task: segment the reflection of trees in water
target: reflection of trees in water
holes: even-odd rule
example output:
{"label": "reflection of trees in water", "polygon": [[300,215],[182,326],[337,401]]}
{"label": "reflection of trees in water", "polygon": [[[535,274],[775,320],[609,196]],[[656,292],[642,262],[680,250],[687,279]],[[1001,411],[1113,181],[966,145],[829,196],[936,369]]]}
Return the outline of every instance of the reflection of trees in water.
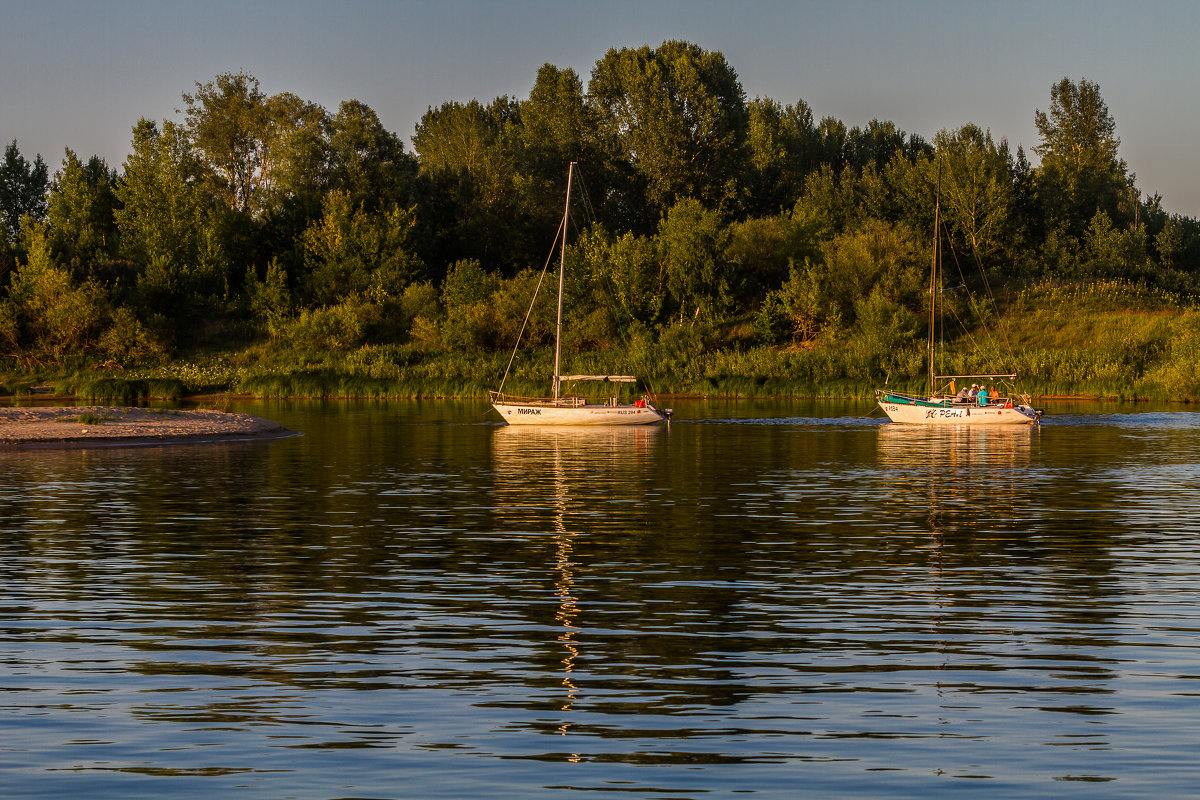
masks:
{"label": "reflection of trees in water", "polygon": [[154,573],[185,574],[235,586],[243,583],[247,572],[245,558],[264,543],[245,534],[265,489],[263,462],[274,442],[79,449],[11,454],[0,463],[6,489],[0,496],[0,514],[6,521],[7,542],[24,541],[35,559],[40,552],[60,567],[70,562],[80,589],[112,576],[116,583],[152,598],[161,585],[150,578]]}
{"label": "reflection of trees in water", "polygon": [[[575,685],[589,700],[589,682],[602,674],[605,687],[632,693],[644,711],[677,708],[687,695],[711,705],[734,704],[749,694],[720,654],[741,653],[742,668],[755,663],[764,644],[817,662],[856,653],[867,660],[927,651],[922,643],[937,607],[946,606],[937,635],[977,633],[980,619],[990,614],[997,625],[1022,624],[1013,599],[1025,597],[1039,626],[1049,625],[1045,614],[1085,618],[1088,592],[1104,588],[1062,568],[1064,552],[1051,553],[1047,564],[1035,562],[1049,523],[1031,472],[1038,431],[1024,428],[996,435],[940,434],[951,438],[889,438],[874,427],[793,429],[763,426],[677,427],[641,450],[633,440],[542,433],[530,439],[495,436],[496,513],[504,530],[548,531],[555,512],[572,538]],[[891,633],[866,644],[859,631],[838,629],[840,619]],[[681,693],[649,697],[642,690],[648,681],[681,688]],[[1083,599],[1064,608],[1052,594],[1056,585]],[[652,496],[653,508],[630,506],[625,497]],[[958,651],[978,658],[974,639]],[[532,602],[528,614],[543,614]],[[1038,588],[1021,586],[1029,578]]]}
{"label": "reflection of trees in water", "polygon": [[[746,573],[765,588],[742,583],[738,611],[762,604],[763,613],[740,614],[747,630],[766,631],[782,648],[796,647],[805,659],[837,662],[839,654],[867,661],[948,657],[991,660],[987,647],[999,652],[1030,645],[1060,662],[1064,671],[1087,670],[1061,651],[1063,647],[1102,647],[1111,634],[1101,629],[1115,616],[1112,544],[1125,532],[1104,511],[1107,500],[1083,517],[1059,510],[1070,505],[1054,479],[1061,466],[1047,467],[1043,441],[1050,431],[1027,427],[990,431],[885,426],[779,430],[769,446],[744,448],[755,455],[758,478],[740,485],[734,468],[716,466],[713,474],[727,476],[701,490],[728,497],[724,510],[741,552],[757,556],[746,561]],[[839,629],[842,618],[854,628]]]}
{"label": "reflection of trees in water", "polygon": [[[1104,652],[1121,590],[1112,543],[1137,544],[1122,505],[1137,488],[1111,462],[1149,463],[1165,455],[1136,431],[1054,426],[932,435],[887,425],[683,424],[662,428],[569,432],[468,425],[396,424],[385,415],[315,415],[303,438],[255,445],[59,454],[0,467],[12,480],[0,503],[8,535],[0,546],[0,570],[9,577],[42,563],[68,577],[54,591],[86,600],[100,586],[127,609],[153,608],[157,625],[124,643],[146,651],[146,672],[254,679],[309,688],[422,686],[472,690],[484,685],[495,702],[527,711],[546,732],[620,736],[621,723],[606,731],[602,715],[656,714],[662,727],[699,708],[716,715],[753,696],[879,685],[869,674],[948,660],[995,666],[994,654],[1033,645],[1047,666],[1080,676],[1074,687],[1087,692],[1106,677],[1106,663],[1083,664],[1067,650]],[[190,641],[211,649],[203,659],[170,656],[170,647]]]}
{"label": "reflection of trees in water", "polygon": [[897,533],[928,554],[929,573],[920,583],[929,591],[931,626],[943,640],[938,645],[952,664],[962,656],[977,657],[981,626],[997,655],[1011,648],[1036,650],[1063,673],[1092,682],[1061,687],[1063,692],[1104,695],[1111,691],[1103,683],[1116,675],[1102,659],[1081,659],[1071,651],[1116,645],[1110,626],[1119,615],[1113,604],[1115,585],[1111,576],[1118,562],[1109,552],[1121,532],[1099,508],[1090,508],[1082,518],[1062,514],[1063,501],[1071,489],[1059,482],[1059,470],[1047,469],[1043,430],[1036,425],[1001,429],[945,428],[887,425],[879,430],[879,466],[897,491],[884,505],[888,519],[897,521]]}

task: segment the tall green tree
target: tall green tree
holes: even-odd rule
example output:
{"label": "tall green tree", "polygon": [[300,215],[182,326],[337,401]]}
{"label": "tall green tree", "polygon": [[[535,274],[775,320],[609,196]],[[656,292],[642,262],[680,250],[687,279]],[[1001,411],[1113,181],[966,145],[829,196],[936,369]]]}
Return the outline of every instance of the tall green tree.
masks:
{"label": "tall green tree", "polygon": [[1098,211],[1104,211],[1115,223],[1132,220],[1132,179],[1125,163],[1117,154],[1120,140],[1116,135],[1115,123],[1096,83],[1083,79],[1076,83],[1065,77],[1051,88],[1049,112],[1035,111],[1035,121],[1041,141],[1033,151],[1042,158],[1037,180],[1042,210],[1048,217],[1065,222],[1072,234],[1081,235]]}
{"label": "tall green tree", "polygon": [[968,123],[954,132],[942,130],[935,138],[939,163],[931,168],[939,171],[940,200],[947,227],[959,235],[980,263],[1002,246],[1003,234],[1007,231],[1014,190],[1014,179],[1012,161],[1005,139],[995,144],[990,132]]}
{"label": "tall green tree", "polygon": [[332,123],[326,110],[287,91],[264,99],[267,124],[260,147],[262,151],[260,172],[256,190],[251,196],[254,201],[248,209],[255,217],[260,213],[277,214],[295,209],[316,215],[324,194],[331,190],[333,182],[330,174],[335,160],[331,153]]}
{"label": "tall green tree", "polygon": [[193,311],[225,290],[228,268],[220,209],[207,189],[206,168],[195,156],[185,129],[167,120],[160,131],[154,122],[142,119],[134,129],[132,150],[126,161],[124,176],[115,189],[121,208],[113,212],[120,235],[120,253],[138,266],[138,289],[145,307],[173,315],[178,324],[186,321],[180,312]]}
{"label": "tall green tree", "polygon": [[100,156],[92,156],[85,164],[67,147],[61,171],[56,173],[48,205],[48,217],[52,247],[65,264],[73,264],[77,278],[92,277],[110,278],[107,267],[117,253],[118,240],[114,214],[117,204],[114,188],[118,176]]}
{"label": "tall green tree", "polygon": [[849,132],[846,126],[842,121],[830,116],[822,118],[817,128],[817,132],[820,143],[821,161],[824,165],[828,165],[835,173],[840,173],[843,168],[851,164],[851,156]]}
{"label": "tall green tree", "polygon": [[412,184],[418,167],[415,158],[405,152],[403,143],[397,135],[384,127],[373,109],[357,99],[342,102],[329,124],[330,176],[330,190],[348,192],[353,203],[375,210],[397,203],[406,205],[412,200]]}
{"label": "tall green tree", "polygon": [[729,240],[729,230],[717,212],[707,209],[695,198],[684,198],[674,205],[660,223],[657,240],[665,285],[674,301],[681,322],[689,319],[712,321],[728,307],[730,291],[725,253]]}
{"label": "tall green tree", "polygon": [[520,123],[522,139],[522,149],[528,165],[540,177],[559,181],[569,161],[587,161],[588,151],[595,134],[595,124],[585,100],[583,83],[577,73],[571,68],[560,69],[548,63],[540,67],[528,99],[520,103]]}
{"label": "tall green tree", "polygon": [[196,93],[183,93],[188,132],[200,156],[206,160],[220,179],[225,202],[231,207],[247,212],[261,207],[261,191],[266,171],[270,121],[265,96],[260,89],[258,80],[243,72],[222,74],[206,84],[196,83]]}
{"label": "tall green tree", "polygon": [[882,169],[897,151],[904,151],[908,143],[907,135],[892,122],[875,119],[869,122],[865,128],[853,127],[847,132],[847,162],[860,171],[869,165]]}
{"label": "tall green tree", "polygon": [[462,103],[455,101],[445,102],[438,109],[429,108],[417,125],[413,140],[423,170],[428,172],[451,171],[464,171],[473,177],[486,193],[503,191],[512,171],[512,124],[516,121],[518,105],[503,96],[487,107],[477,100]]}
{"label": "tall green tree", "polygon": [[326,189],[329,169],[328,116],[324,109],[287,92],[268,97],[262,92],[257,79],[243,72],[220,74],[215,80],[202,84],[197,81],[195,93],[183,93],[187,131],[198,156],[207,164],[217,181],[218,194],[227,207],[258,218],[293,195],[306,193],[313,188]]}
{"label": "tall green tree", "polygon": [[596,114],[598,130],[610,155],[630,171],[644,189],[649,220],[660,217],[680,199],[691,196],[710,208],[737,202],[746,163],[747,106],[737,74],[721,54],[683,41],[667,41],[658,47],[611,49],[594,67],[588,89],[588,102]]}
{"label": "tall green tree", "polygon": [[802,100],[786,107],[768,98],[757,98],[748,105],[748,141],[750,165],[755,179],[750,187],[752,211],[759,214],[769,214],[791,208],[802,193],[805,178],[816,166],[820,157],[820,142],[810,107]]}
{"label": "tall green tree", "polygon": [[413,141],[423,175],[436,186],[435,191],[443,198],[453,198],[447,214],[441,214],[442,253],[464,259],[474,259],[493,266],[520,266],[529,261],[527,242],[521,241],[526,231],[519,222],[519,195],[517,183],[520,140],[519,129],[519,104],[506,97],[500,97],[486,107],[476,99],[466,103],[448,102],[436,109],[430,108],[418,123]]}
{"label": "tall green tree", "polygon": [[47,209],[47,192],[49,185],[48,169],[39,153],[31,163],[20,152],[15,138],[5,149],[3,160],[0,164],[0,217],[12,243],[17,241],[23,216],[29,215],[35,220],[44,220]]}
{"label": "tall green tree", "polygon": [[561,69],[545,63],[539,70],[529,98],[520,103],[520,180],[521,206],[536,231],[552,230],[562,213],[562,192],[570,161],[580,162],[589,183],[603,184],[607,179],[596,145],[595,123],[591,109],[585,103],[582,81],[572,68]]}

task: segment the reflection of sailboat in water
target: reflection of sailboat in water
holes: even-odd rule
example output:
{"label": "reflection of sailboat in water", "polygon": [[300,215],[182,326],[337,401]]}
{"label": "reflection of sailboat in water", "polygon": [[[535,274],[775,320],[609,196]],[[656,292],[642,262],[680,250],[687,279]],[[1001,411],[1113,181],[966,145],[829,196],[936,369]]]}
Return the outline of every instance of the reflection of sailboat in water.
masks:
{"label": "reflection of sailboat in water", "polygon": [[[879,515],[889,523],[884,535],[906,555],[909,570],[924,568],[926,574],[915,582],[913,598],[923,597],[927,602],[928,647],[943,658],[938,669],[953,669],[962,654],[962,641],[954,635],[966,607],[976,604],[970,577],[1012,564],[1012,554],[1028,555],[1023,534],[1042,512],[1030,472],[1041,433],[1041,426],[928,426],[883,424],[878,428],[877,459],[884,496]],[[939,696],[956,688],[935,680]]]}
{"label": "reflection of sailboat in water", "polygon": [[493,431],[493,450],[497,476],[505,491],[524,493],[555,490],[552,482],[557,475],[568,483],[573,500],[582,506],[593,497],[601,506],[611,500],[612,492],[642,472],[641,466],[652,465],[651,449],[667,440],[668,430],[660,426],[598,427],[578,426],[504,426]]}
{"label": "reflection of sailboat in water", "polygon": [[[559,630],[555,640],[560,649],[563,695],[557,707],[563,715],[556,732],[567,736],[573,723],[568,716],[580,696],[574,675],[582,646],[577,637],[586,629],[580,620],[584,613],[577,598],[575,544],[582,532],[576,520],[586,519],[601,527],[612,516],[597,512],[612,497],[615,488],[636,480],[643,466],[647,474],[653,471],[653,448],[665,439],[667,432],[663,427],[504,427],[494,429],[492,443],[498,512],[517,528],[530,527],[532,533],[549,532],[554,541],[553,572],[557,607],[554,618]],[[568,754],[568,760],[578,761],[580,754]]]}
{"label": "reflection of sailboat in water", "polygon": [[932,472],[942,472],[964,466],[1009,468],[1029,463],[1030,448],[1041,430],[1036,426],[958,427],[919,427],[892,425],[883,425],[878,428],[878,449],[881,466],[900,469],[925,466]]}
{"label": "reflection of sailboat in water", "polygon": [[991,426],[983,427],[882,425],[878,430],[878,461],[890,485],[903,487],[903,491],[892,494],[890,500],[907,510],[923,512],[928,524],[928,532],[938,536],[950,530],[975,527],[983,519],[985,525],[993,528],[1007,524],[1020,497],[1027,496],[1031,487],[1028,469],[1033,449],[1040,436],[1040,426]]}
{"label": "reflection of sailboat in water", "polygon": [[[573,593],[574,587],[572,552],[575,532],[568,531],[565,520],[568,497],[564,476],[561,467],[561,454],[556,451],[554,475],[555,485],[554,523],[555,553],[555,591],[559,602],[554,621],[563,628],[557,637],[564,650],[561,661],[563,668],[562,685],[566,692],[559,709],[562,713],[569,712],[574,706],[578,693],[573,674],[579,651],[575,636],[581,629],[575,625],[575,619],[579,612],[577,601]],[[558,732],[565,736],[569,731],[571,724],[565,717],[558,726]],[[573,754],[569,760],[579,761],[579,754]]]}

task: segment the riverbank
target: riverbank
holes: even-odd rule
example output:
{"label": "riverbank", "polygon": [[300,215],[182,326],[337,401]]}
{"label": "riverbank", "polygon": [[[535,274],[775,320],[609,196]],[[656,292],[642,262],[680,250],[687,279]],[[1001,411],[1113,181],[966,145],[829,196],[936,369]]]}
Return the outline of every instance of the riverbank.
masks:
{"label": "riverbank", "polygon": [[281,437],[293,433],[276,422],[252,415],[203,409],[173,410],[99,406],[81,407],[32,407],[0,408],[0,450],[39,447],[82,447],[164,443],[184,441],[211,441]]}
{"label": "riverbank", "polygon": [[[168,362],[0,372],[0,404],[6,394],[23,401],[56,396],[90,403],[122,406],[205,397],[276,399],[397,399],[484,398],[502,383],[511,394],[537,396],[548,391],[555,353],[549,345],[524,349],[514,362],[509,352],[478,347],[454,350],[416,342],[366,344],[350,350],[308,350],[266,341],[240,349],[193,351]],[[939,373],[965,375],[1001,371],[1018,374],[1017,387],[1036,401],[1058,398],[1084,398],[1111,401],[1200,402],[1200,307],[1119,283],[1061,288],[1043,285],[1021,293],[989,331],[995,341],[987,349],[970,337],[939,345],[937,361]],[[928,353],[913,334],[893,338],[834,331],[801,345],[754,344],[722,330],[665,327],[624,347],[570,352],[569,372],[585,374],[633,373],[643,380],[641,387],[626,387],[630,395],[647,391],[662,398],[871,398],[877,387],[916,393],[928,390]]]}

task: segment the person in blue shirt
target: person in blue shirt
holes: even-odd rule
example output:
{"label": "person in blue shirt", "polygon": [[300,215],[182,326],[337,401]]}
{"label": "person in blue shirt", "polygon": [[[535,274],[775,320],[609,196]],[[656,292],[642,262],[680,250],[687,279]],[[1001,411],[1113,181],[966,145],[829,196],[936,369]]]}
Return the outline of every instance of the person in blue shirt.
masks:
{"label": "person in blue shirt", "polygon": [[989,404],[990,394],[987,387],[981,388],[976,396],[977,403],[981,406],[985,406]]}

